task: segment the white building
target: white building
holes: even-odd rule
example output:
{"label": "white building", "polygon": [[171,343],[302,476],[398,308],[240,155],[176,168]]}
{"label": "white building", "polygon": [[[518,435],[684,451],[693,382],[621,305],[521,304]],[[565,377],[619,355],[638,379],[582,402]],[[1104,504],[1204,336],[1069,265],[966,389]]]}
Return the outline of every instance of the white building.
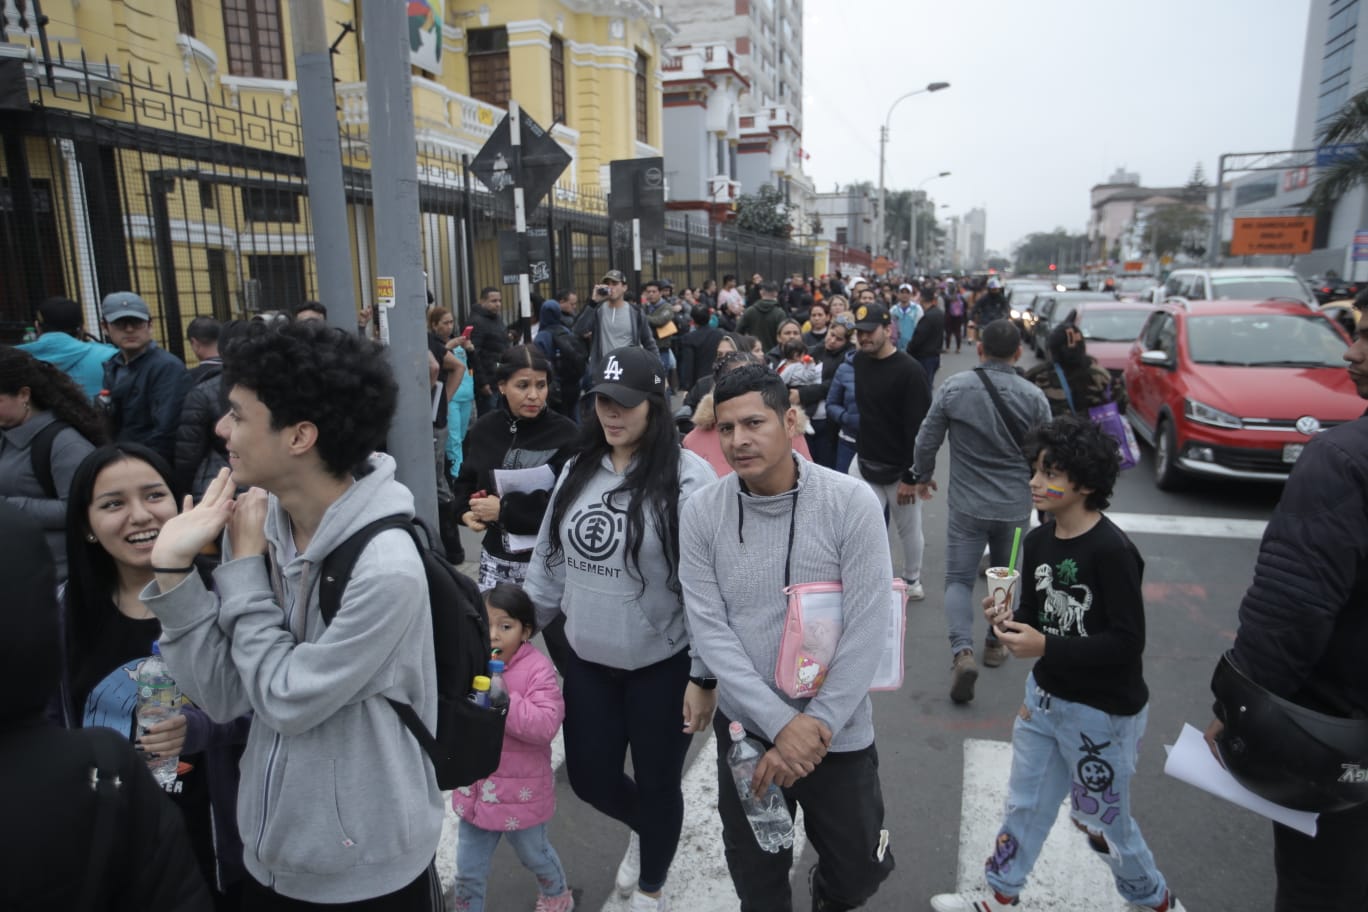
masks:
{"label": "white building", "polygon": [[956,249],[960,259],[960,267],[967,270],[981,269],[985,264],[986,234],[986,210],[978,206],[966,212],[959,222],[956,239]]}
{"label": "white building", "polygon": [[872,194],[851,188],[839,189],[829,193],[818,193],[814,195],[813,209],[821,224],[820,239],[835,244],[863,250],[872,245],[875,223],[876,200]]}
{"label": "white building", "polygon": [[738,145],[741,134],[740,100],[749,90],[750,84],[728,46],[719,42],[700,45],[673,45],[662,64],[663,86],[663,142],[670,208],[704,212],[709,219],[720,221],[726,219],[742,189],[738,176]]}

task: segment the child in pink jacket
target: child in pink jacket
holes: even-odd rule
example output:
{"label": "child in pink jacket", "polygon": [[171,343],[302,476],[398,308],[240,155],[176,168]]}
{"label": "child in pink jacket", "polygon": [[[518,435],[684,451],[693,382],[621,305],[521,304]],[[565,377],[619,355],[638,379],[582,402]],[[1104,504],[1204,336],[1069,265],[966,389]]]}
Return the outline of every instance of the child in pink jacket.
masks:
{"label": "child in pink jacket", "polygon": [[455,908],[461,912],[483,912],[487,880],[493,854],[502,836],[506,836],[523,864],[537,876],[540,894],[534,912],[569,912],[575,907],[560,859],[548,839],[546,823],[554,815],[555,797],[550,745],[564,717],[564,704],[551,661],[528,642],[535,631],[535,609],[529,597],[515,585],[503,583],[484,593],[493,654],[505,663],[504,681],[510,698],[500,764],[494,775],[452,792],[453,809],[460,819],[455,887]]}

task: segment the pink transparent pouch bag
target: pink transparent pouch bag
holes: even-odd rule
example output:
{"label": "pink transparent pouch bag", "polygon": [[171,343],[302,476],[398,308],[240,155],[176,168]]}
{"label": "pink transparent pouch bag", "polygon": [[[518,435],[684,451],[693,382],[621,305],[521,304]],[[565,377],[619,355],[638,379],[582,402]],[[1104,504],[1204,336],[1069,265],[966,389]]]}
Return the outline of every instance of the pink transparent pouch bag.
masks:
{"label": "pink transparent pouch bag", "polygon": [[[792,698],[810,698],[818,693],[829,671],[843,630],[842,585],[838,582],[814,582],[787,586],[784,591],[788,598],[788,608],[775,671],[775,682],[780,691]],[[885,618],[886,630],[874,677],[870,690],[896,690],[903,684],[906,588],[903,580],[894,578],[890,589]]]}

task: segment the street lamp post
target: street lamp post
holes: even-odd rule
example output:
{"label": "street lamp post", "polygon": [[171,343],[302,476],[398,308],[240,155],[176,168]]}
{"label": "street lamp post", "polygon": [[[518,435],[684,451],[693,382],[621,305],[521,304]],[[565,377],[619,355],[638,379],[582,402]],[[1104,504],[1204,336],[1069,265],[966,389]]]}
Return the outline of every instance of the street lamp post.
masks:
{"label": "street lamp post", "polygon": [[907,93],[895,100],[889,109],[880,136],[879,179],[878,211],[876,222],[876,235],[874,247],[877,254],[885,249],[884,229],[885,219],[885,156],[891,116],[897,105],[906,99],[919,94],[939,91],[949,87],[949,82],[930,82],[926,87]]}
{"label": "street lamp post", "polygon": [[[914,195],[911,207],[911,224],[909,258],[911,270],[915,270],[918,258],[917,253],[917,217],[918,201]],[[928,183],[933,180],[950,176],[951,172],[947,170],[930,176],[922,180],[918,185],[918,191]]]}

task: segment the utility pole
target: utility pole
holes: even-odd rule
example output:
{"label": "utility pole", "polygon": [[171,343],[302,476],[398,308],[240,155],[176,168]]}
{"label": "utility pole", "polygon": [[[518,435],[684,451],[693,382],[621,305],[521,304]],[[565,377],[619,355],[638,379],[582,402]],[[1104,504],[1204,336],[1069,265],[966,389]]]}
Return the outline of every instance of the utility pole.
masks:
{"label": "utility pole", "polygon": [[422,271],[416,149],[406,16],[403,5],[371,2],[362,6],[372,180],[378,277],[392,277],[395,315],[389,321],[389,356],[399,388],[398,405],[388,438],[388,450],[397,462],[397,479],[413,492],[416,514],[437,529],[437,503],[425,320],[426,291]]}
{"label": "utility pole", "polygon": [[328,308],[329,325],[354,332],[357,313],[355,291],[353,287],[348,224],[330,49],[326,34],[323,0],[293,0],[289,3],[300,109],[315,262],[317,267],[319,300]]}

